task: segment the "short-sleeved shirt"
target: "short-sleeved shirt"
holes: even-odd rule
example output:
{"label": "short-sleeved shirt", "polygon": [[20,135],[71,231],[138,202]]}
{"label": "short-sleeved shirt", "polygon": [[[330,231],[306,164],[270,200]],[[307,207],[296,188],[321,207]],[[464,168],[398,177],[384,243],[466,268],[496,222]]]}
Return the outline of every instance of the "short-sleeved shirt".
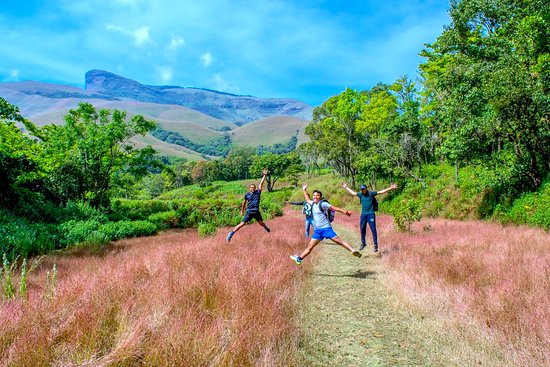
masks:
{"label": "short-sleeved shirt", "polygon": [[326,201],[319,204],[315,204],[312,200],[307,202],[312,205],[313,225],[314,229],[319,229],[324,228],[331,227],[330,222],[327,217],[321,209],[320,206],[322,206],[323,210],[326,212],[331,205]]}
{"label": "short-sleeved shirt", "polygon": [[368,191],[368,195],[365,195],[361,192],[357,192],[357,196],[359,197],[361,204],[362,210],[362,214],[369,214],[374,213],[373,205],[372,200],[373,202],[373,197],[377,195],[377,191]]}
{"label": "short-sleeved shirt", "polygon": [[252,192],[250,192],[250,191],[245,194],[244,199],[247,200],[247,211],[250,212],[259,212],[260,198],[261,194],[261,190],[256,190]]}

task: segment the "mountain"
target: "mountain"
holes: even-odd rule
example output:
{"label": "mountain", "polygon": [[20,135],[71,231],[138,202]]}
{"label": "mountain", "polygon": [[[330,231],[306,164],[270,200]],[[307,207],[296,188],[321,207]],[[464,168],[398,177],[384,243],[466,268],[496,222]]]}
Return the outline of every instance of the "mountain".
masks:
{"label": "mountain", "polygon": [[[99,108],[124,110],[131,116],[137,114],[156,121],[162,129],[175,132],[195,143],[202,144],[218,139],[226,132],[230,133],[235,145],[248,145],[255,146],[264,145],[270,142],[282,143],[297,135],[303,140],[303,128],[311,118],[312,106],[298,100],[279,98],[259,98],[251,96],[231,94],[208,89],[172,86],[150,86],[106,71],[92,70],[85,74],[85,88],[33,81],[0,83],[0,96],[19,107],[21,114],[39,126],[54,123],[63,123],[63,116],[71,109],[77,107],[80,102],[88,102]],[[140,144],[149,143],[156,149],[166,154],[181,152],[180,156],[188,156],[194,152],[175,148],[149,135],[146,140],[141,139]]]}
{"label": "mountain", "polygon": [[166,104],[180,105],[219,119],[243,125],[249,122],[276,115],[291,116],[306,119],[311,119],[312,107],[305,103],[297,100],[276,98],[260,98],[226,93],[212,90],[196,88],[171,86],[156,86],[144,85],[132,80],[105,71],[93,70],[86,73],[85,78],[85,90],[93,95],[104,95],[122,99],[131,99],[136,101]]}

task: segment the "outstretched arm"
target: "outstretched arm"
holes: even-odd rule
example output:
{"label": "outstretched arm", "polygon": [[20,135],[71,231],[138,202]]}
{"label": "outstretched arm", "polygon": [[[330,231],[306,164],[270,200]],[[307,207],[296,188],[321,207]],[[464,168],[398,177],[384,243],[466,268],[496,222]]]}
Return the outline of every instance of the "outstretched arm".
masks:
{"label": "outstretched arm", "polygon": [[391,186],[387,188],[379,191],[376,193],[380,194],[384,194],[388,192],[397,188],[397,184],[394,183],[390,185]]}
{"label": "outstretched arm", "polygon": [[335,206],[331,205],[329,209],[330,210],[334,210],[341,213],[346,215],[349,216],[351,215],[351,211],[345,210]]}
{"label": "outstretched arm", "polygon": [[262,173],[263,175],[261,180],[259,184],[259,190],[262,191],[262,188],[264,183],[266,179],[267,173],[268,173],[267,169],[263,169]]}
{"label": "outstretched arm", "polygon": [[352,189],[348,187],[348,185],[344,182],[343,184],[342,182],[342,187],[348,191],[351,195],[356,196],[357,196],[357,192],[353,191]]}
{"label": "outstretched arm", "polygon": [[310,197],[307,191],[307,185],[308,187],[307,183],[304,183],[303,186],[303,191],[304,197],[306,201],[307,202],[311,201]]}

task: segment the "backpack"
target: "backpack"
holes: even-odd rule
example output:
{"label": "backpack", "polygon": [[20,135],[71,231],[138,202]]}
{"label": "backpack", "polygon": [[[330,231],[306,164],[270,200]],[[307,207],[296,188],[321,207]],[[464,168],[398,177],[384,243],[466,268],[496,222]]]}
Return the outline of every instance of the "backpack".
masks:
{"label": "backpack", "polygon": [[308,204],[310,203],[305,202],[302,209],[302,214],[303,214],[307,216],[311,216],[312,214],[312,205]]}
{"label": "backpack", "polygon": [[374,195],[370,197],[372,197],[372,206],[374,211],[378,211],[378,202],[375,196]]}
{"label": "backpack", "polygon": [[322,206],[321,203],[325,202],[330,204],[327,200],[323,198],[318,203],[320,209],[322,213],[326,216],[330,223],[331,223],[334,221],[335,217],[335,210],[333,210],[329,209],[325,211]]}

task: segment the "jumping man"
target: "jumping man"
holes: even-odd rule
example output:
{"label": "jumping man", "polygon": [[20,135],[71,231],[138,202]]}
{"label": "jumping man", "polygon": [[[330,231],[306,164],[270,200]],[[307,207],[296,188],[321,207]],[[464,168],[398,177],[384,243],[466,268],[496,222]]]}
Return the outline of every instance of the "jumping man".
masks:
{"label": "jumping man", "polygon": [[361,257],[361,253],[339,237],[334,231],[326,214],[330,209],[350,216],[352,212],[333,206],[325,201],[321,202],[322,194],[321,192],[317,190],[313,191],[313,200],[311,200],[307,190],[307,184],[303,184],[303,191],[306,202],[312,205],[313,221],[314,232],[307,248],[299,255],[291,255],[290,257],[297,265],[301,265],[303,259],[309,255],[314,247],[324,239],[327,238],[351,252],[353,256]]}
{"label": "jumping man", "polygon": [[262,190],[263,185],[266,179],[266,176],[268,172],[266,168],[262,172],[263,176],[259,184],[259,188],[256,190],[256,185],[252,184],[249,187],[249,191],[245,194],[243,202],[242,202],[240,214],[243,215],[244,210],[247,205],[247,211],[243,218],[241,223],[236,226],[226,237],[226,241],[229,242],[234,234],[240,229],[247,223],[254,219],[268,232],[270,232],[270,228],[264,223],[259,209],[260,203],[260,198]]}
{"label": "jumping man", "polygon": [[376,224],[375,208],[373,206],[373,198],[377,195],[386,193],[397,188],[397,184],[391,184],[388,188],[378,191],[369,191],[364,184],[360,185],[360,192],[353,191],[346,183],[342,183],[342,187],[352,195],[359,197],[361,203],[362,209],[360,220],[361,246],[358,250],[363,250],[366,246],[366,227],[368,222],[373,238],[374,252],[378,252],[378,242]]}

